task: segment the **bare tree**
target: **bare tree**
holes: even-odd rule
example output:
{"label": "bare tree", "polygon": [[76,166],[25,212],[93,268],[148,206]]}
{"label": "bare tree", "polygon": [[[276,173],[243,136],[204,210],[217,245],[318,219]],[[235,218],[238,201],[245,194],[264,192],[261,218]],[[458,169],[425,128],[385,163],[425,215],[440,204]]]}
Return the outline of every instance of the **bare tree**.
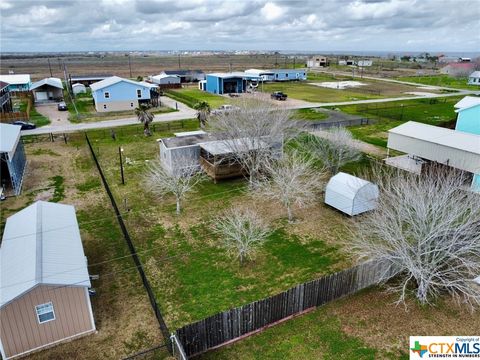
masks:
{"label": "bare tree", "polygon": [[161,161],[156,161],[149,164],[146,176],[146,182],[149,189],[154,193],[162,197],[169,194],[174,195],[176,200],[176,213],[180,214],[181,208],[181,204],[189,193],[193,192],[195,186],[205,178],[202,172],[198,170],[198,165],[192,162],[192,160],[187,158],[176,158],[176,169],[171,171],[162,166]]}
{"label": "bare tree", "polygon": [[[249,175],[250,185],[254,186],[255,180],[259,178],[263,166],[271,159],[275,157],[281,157],[284,142],[296,136],[300,130],[297,124],[291,120],[291,113],[287,110],[274,107],[269,103],[263,101],[247,99],[239,101],[235,110],[224,112],[210,119],[210,122],[213,129],[223,133],[225,147],[232,153],[232,157],[241,164]],[[227,162],[233,159],[226,159]]]}
{"label": "bare tree", "polygon": [[238,258],[242,265],[246,259],[252,258],[258,246],[265,242],[270,232],[268,228],[254,211],[247,209],[231,208],[222,216],[215,219],[215,232],[223,238],[226,247],[229,253]]}
{"label": "bare tree", "polygon": [[308,145],[313,155],[319,159],[324,165],[326,169],[334,175],[338,173],[341,166],[353,161],[357,161],[361,158],[362,154],[357,147],[354,139],[349,131],[342,127],[335,127],[324,132],[320,132],[311,137]]}
{"label": "bare tree", "polygon": [[316,201],[318,192],[323,188],[323,177],[325,172],[321,169],[315,169],[310,158],[296,150],[287,154],[280,160],[271,162],[266,165],[266,178],[255,187],[260,195],[280,202],[285,208],[287,212],[289,222],[292,222],[294,217],[293,212],[294,207],[302,208],[311,204]]}
{"label": "bare tree", "polygon": [[408,292],[412,291],[422,304],[429,303],[443,293],[448,293],[458,300],[474,305],[480,305],[480,286],[472,280],[480,275],[480,196],[465,189],[465,176],[443,169],[434,167],[421,176],[401,172],[387,173],[383,172],[382,177],[376,180],[380,189],[380,196],[377,209],[369,214],[362,216],[358,224],[360,232],[353,245],[354,251],[362,258],[378,259],[385,262],[396,271],[400,285],[392,289],[399,293],[399,302],[404,302]]}

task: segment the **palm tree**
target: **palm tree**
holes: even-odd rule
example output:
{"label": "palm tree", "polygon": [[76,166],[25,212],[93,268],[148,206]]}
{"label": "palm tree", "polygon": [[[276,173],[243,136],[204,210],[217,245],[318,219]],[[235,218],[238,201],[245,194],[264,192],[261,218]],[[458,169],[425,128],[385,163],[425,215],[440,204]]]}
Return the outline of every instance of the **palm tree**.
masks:
{"label": "palm tree", "polygon": [[154,114],[149,111],[149,106],[145,104],[139,104],[139,105],[135,110],[135,114],[136,114],[139,121],[143,124],[144,124],[144,132],[145,136],[151,136],[151,133],[149,128],[149,124],[153,121],[154,117]]}
{"label": "palm tree", "polygon": [[205,101],[200,101],[202,102],[199,102],[194,105],[194,109],[197,110],[197,119],[199,120],[200,126],[203,130],[204,129],[207,121],[207,116],[210,112],[211,109],[209,104]]}

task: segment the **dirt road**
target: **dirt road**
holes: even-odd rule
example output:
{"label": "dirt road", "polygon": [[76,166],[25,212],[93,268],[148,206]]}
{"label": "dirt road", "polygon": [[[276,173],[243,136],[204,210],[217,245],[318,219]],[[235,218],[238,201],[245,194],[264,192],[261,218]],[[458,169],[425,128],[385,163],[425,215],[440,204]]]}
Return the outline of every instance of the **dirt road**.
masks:
{"label": "dirt road", "polygon": [[71,125],[68,119],[69,111],[58,111],[56,103],[50,103],[48,104],[35,104],[35,108],[37,112],[50,119],[51,123],[52,124],[48,127],[53,126],[62,126]]}

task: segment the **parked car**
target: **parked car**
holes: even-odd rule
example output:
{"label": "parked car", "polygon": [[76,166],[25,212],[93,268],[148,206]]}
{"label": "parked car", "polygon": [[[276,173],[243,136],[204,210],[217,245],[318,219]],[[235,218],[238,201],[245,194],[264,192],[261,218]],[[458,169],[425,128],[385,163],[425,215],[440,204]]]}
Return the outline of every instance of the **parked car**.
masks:
{"label": "parked car", "polygon": [[16,121],[11,124],[21,126],[21,130],[29,130],[37,128],[35,124],[23,121]]}
{"label": "parked car", "polygon": [[58,103],[57,107],[59,111],[66,111],[68,109],[66,104],[65,102],[62,102]]}
{"label": "parked car", "polygon": [[271,94],[271,98],[275,100],[284,101],[287,99],[287,95],[280,91],[276,91]]}
{"label": "parked car", "polygon": [[218,108],[211,111],[211,114],[216,115],[223,113],[227,113],[232,111],[236,111],[240,109],[239,107],[227,104],[224,104]]}

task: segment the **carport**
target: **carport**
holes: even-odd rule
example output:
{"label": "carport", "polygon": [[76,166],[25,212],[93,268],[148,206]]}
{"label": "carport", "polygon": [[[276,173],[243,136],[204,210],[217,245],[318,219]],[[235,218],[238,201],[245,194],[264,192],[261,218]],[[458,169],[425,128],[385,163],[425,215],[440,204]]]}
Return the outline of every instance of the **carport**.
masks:
{"label": "carport", "polygon": [[0,123],[0,143],[1,187],[3,187],[5,192],[12,188],[14,194],[16,195],[20,194],[26,165],[26,158],[23,143],[20,137],[21,126],[6,124]]}
{"label": "carport", "polygon": [[34,94],[35,102],[59,100],[63,99],[63,86],[62,82],[59,78],[55,78],[51,77],[52,78],[46,78],[37,82],[33,83],[30,89]]}

